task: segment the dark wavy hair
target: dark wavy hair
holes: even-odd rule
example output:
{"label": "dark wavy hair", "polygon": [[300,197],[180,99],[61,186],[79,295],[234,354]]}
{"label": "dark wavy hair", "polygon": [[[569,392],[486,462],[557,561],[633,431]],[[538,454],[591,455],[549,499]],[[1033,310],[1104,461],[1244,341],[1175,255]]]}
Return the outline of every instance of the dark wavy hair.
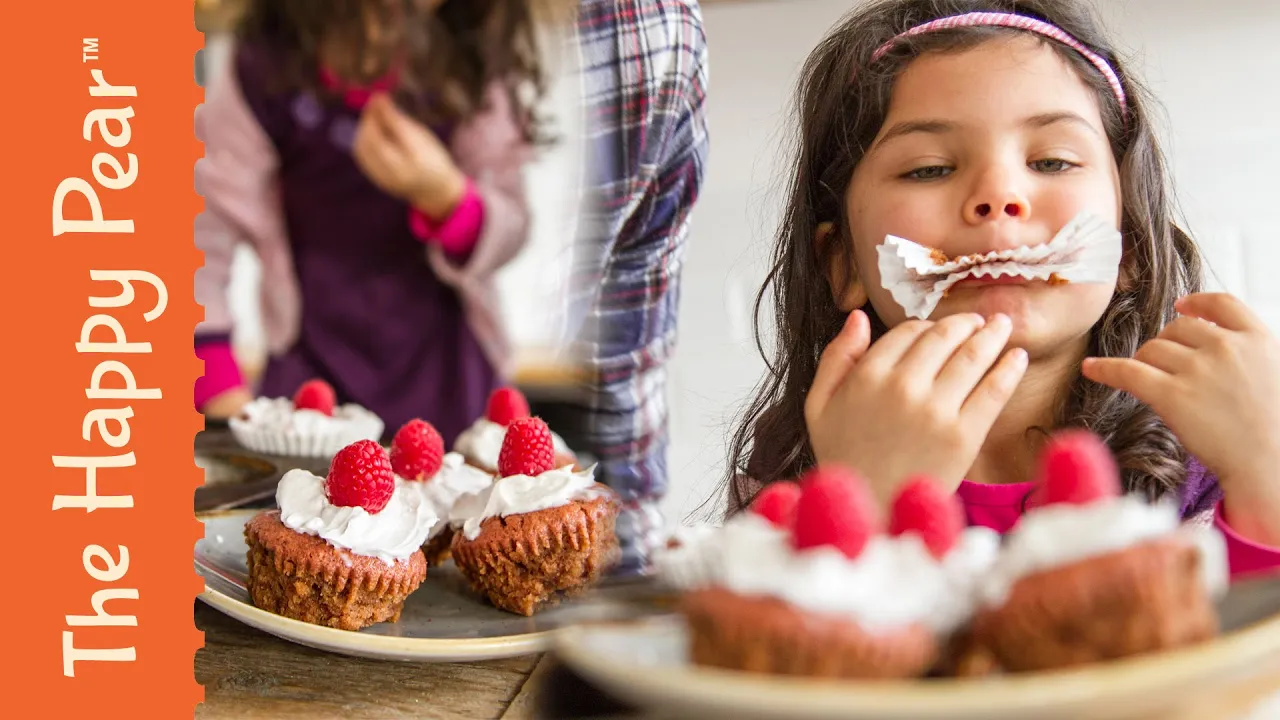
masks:
{"label": "dark wavy hair", "polygon": [[[853,170],[883,125],[895,79],[913,59],[924,53],[956,52],[1017,31],[998,28],[965,28],[931,32],[897,43],[893,50],[873,65],[870,58],[877,47],[910,27],[937,18],[977,11],[1009,12],[1035,17],[1058,26],[1109,61],[1127,90],[1128,112],[1126,117],[1100,73],[1076,52],[1048,38],[1040,40],[1074,67],[1096,92],[1112,151],[1118,163],[1123,201],[1121,228],[1125,249],[1120,282],[1103,316],[1092,329],[1087,353],[1094,356],[1129,357],[1173,319],[1175,299],[1200,289],[1202,265],[1195,243],[1175,224],[1173,192],[1151,123],[1149,94],[1126,69],[1090,8],[1078,0],[879,0],[858,7],[828,34],[804,64],[797,92],[798,133],[795,164],[767,278],[755,301],[756,343],[769,368],[731,438],[727,479],[730,515],[749,504],[754,487],[796,477],[815,464],[802,409],[823,349],[838,333],[847,315],[836,308],[826,274],[833,261],[854,256],[844,200]],[[1185,479],[1184,450],[1151,409],[1131,396],[1079,377],[1061,397],[1055,416],[1056,427],[1084,427],[1098,433],[1116,454],[1126,488],[1154,498],[1179,487]],[[773,352],[767,350],[761,334],[761,314],[767,302],[771,308],[776,336]],[[823,220],[837,224],[839,241],[815,248],[815,231]],[[868,304],[873,342],[888,330]]]}
{"label": "dark wavy hair", "polygon": [[[445,0],[432,10],[421,0],[249,0],[236,32],[241,41],[264,44],[284,58],[277,84],[280,90],[310,90],[324,95],[317,72],[322,47],[330,42],[344,48],[350,62],[334,70],[352,82],[368,81],[387,72],[398,56],[402,63],[396,100],[428,126],[453,128],[482,109],[487,86],[496,79],[504,82],[526,140],[534,144],[549,140],[533,107],[545,92],[545,79],[539,58],[533,14],[529,0]],[[376,42],[370,39],[369,27],[377,27]],[[372,69],[363,66],[367,58],[373,58]]]}

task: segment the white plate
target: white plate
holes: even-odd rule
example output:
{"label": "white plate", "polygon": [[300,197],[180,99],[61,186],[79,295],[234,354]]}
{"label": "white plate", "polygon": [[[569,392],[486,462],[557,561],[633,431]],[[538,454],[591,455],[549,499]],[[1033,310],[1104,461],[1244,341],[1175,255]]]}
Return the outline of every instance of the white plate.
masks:
{"label": "white plate", "polygon": [[244,523],[258,511],[238,511],[204,515],[205,537],[196,543],[194,556],[196,570],[205,579],[205,590],[199,597],[209,605],[249,625],[292,642],[335,653],[368,658],[426,662],[474,661],[518,656],[546,651],[552,631],[577,620],[611,616],[610,605],[592,602],[592,596],[543,611],[529,618],[500,611],[471,593],[452,562],[429,570],[424,584],[407,599],[399,622],[383,623],[355,632],[323,627],[287,618],[253,607],[246,589],[246,546],[243,534]]}
{"label": "white plate", "polygon": [[973,680],[850,682],[769,676],[694,666],[688,662],[684,622],[671,616],[621,623],[588,624],[560,630],[555,637],[555,652],[571,668],[607,692],[643,709],[698,717],[913,720],[1060,720],[1130,718],[1146,713],[1156,717],[1220,684],[1246,678],[1257,668],[1280,662],[1280,585],[1270,583],[1236,589],[1222,606],[1224,628],[1242,628],[1194,648],[1065,671]]}

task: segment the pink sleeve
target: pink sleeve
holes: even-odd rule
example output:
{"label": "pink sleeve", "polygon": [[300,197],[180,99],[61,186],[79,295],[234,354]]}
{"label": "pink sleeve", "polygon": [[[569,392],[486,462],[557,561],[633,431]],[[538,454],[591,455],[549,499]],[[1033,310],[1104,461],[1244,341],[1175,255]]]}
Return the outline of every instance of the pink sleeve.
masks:
{"label": "pink sleeve", "polygon": [[212,342],[196,346],[196,356],[205,362],[205,374],[195,382],[195,405],[198,410],[203,410],[204,406],[209,400],[226,391],[243,385],[243,379],[234,358],[230,344],[225,342]]}
{"label": "pink sleeve", "polygon": [[1221,501],[1215,512],[1214,525],[1225,536],[1230,572],[1233,580],[1246,576],[1271,573],[1280,570],[1280,548],[1263,545],[1246,538],[1238,533],[1228,524]]}
{"label": "pink sleeve", "polygon": [[204,199],[204,210],[195,218],[195,245],[204,255],[204,264],[195,274],[195,299],[204,307],[205,316],[196,334],[231,333],[233,323],[227,297],[231,266],[236,246],[246,241],[256,248],[277,241],[285,236],[285,225],[276,182],[277,154],[273,144],[244,99],[235,70],[235,56],[233,52],[229,59],[214,69],[207,88],[205,101],[196,108],[195,127],[197,137],[204,145],[204,154],[195,164],[195,189]]}
{"label": "pink sleeve", "polygon": [[451,143],[451,149],[458,167],[470,180],[474,192],[468,205],[471,209],[449,218],[458,225],[450,240],[462,240],[470,231],[475,233],[472,250],[461,263],[441,237],[441,242],[427,244],[429,263],[443,282],[455,287],[478,283],[491,277],[518,254],[529,238],[529,213],[527,208],[524,181],[524,167],[529,158],[530,149],[519,128],[504,85],[496,81],[487,90],[487,109],[457,129]]}
{"label": "pink sleeve", "polygon": [[468,179],[466,189],[462,199],[449,216],[441,221],[436,222],[416,208],[410,208],[410,226],[416,237],[425,242],[437,242],[449,258],[465,261],[478,242],[485,221],[485,210],[484,203],[472,181]]}

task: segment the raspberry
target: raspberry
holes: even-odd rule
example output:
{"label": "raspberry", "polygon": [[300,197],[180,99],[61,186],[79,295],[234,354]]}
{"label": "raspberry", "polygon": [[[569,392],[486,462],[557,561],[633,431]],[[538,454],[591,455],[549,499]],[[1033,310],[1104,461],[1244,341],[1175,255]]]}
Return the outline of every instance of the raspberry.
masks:
{"label": "raspberry", "polygon": [[327,382],[317,379],[307,381],[301,385],[295,394],[293,399],[294,409],[310,409],[326,415],[332,416],[336,403],[336,395],[334,389]]}
{"label": "raspberry", "polygon": [[1121,492],[1118,466],[1109,448],[1096,434],[1083,430],[1068,430],[1056,434],[1047,444],[1041,454],[1039,465],[1039,486],[1031,502],[1035,505],[1062,503],[1084,505],[1099,500],[1118,496]]}
{"label": "raspberry", "polygon": [[442,437],[431,424],[415,417],[404,425],[397,431],[391,443],[390,462],[395,473],[406,480],[422,481],[434,477],[441,467],[444,453],[444,445]]}
{"label": "raspberry", "polygon": [[893,501],[889,527],[890,534],[896,536],[911,532],[917,533],[934,557],[940,559],[954,546],[966,524],[963,508],[953,494],[945,492],[935,480],[922,476],[911,479],[901,488]]}
{"label": "raspberry", "polygon": [[548,427],[540,418],[528,417],[515,420],[508,426],[499,455],[498,468],[501,476],[522,475],[535,476],[552,469],[554,465],[555,452],[551,433]]}
{"label": "raspberry", "polygon": [[496,390],[489,396],[486,412],[486,417],[489,421],[502,426],[509,426],[514,420],[529,417],[530,409],[527,401],[523,394],[517,389],[509,387],[504,387]]}
{"label": "raspberry", "polygon": [[791,531],[795,524],[796,507],[801,494],[800,486],[796,483],[787,481],[770,484],[759,493],[750,506],[751,511],[763,517],[779,528]]}
{"label": "raspberry", "polygon": [[325,484],[326,496],[332,505],[347,507],[361,507],[371,514],[379,513],[389,502],[395,487],[393,471],[386,453],[378,443],[371,440],[361,440],[343,448],[334,456]]}
{"label": "raspberry", "polygon": [[796,550],[830,545],[851,559],[857,557],[873,535],[881,530],[880,517],[874,499],[860,477],[850,471],[837,467],[821,467],[809,472],[800,482],[801,493],[796,508],[792,543]]}

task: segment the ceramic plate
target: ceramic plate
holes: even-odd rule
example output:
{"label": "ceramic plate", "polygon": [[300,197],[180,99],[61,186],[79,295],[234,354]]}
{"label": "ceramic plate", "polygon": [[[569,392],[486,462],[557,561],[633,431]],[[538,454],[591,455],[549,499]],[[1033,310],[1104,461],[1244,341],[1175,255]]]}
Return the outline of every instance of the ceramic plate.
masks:
{"label": "ceramic plate", "polygon": [[629,584],[624,580],[615,581],[579,599],[526,618],[498,610],[470,593],[452,562],[429,570],[425,581],[406,601],[400,621],[383,623],[355,632],[322,627],[278,616],[252,606],[246,587],[246,546],[243,535],[244,523],[257,511],[233,511],[201,516],[206,536],[195,545],[195,566],[206,582],[200,598],[211,606],[251,626],[290,641],[326,651],[360,657],[408,661],[451,662],[504,658],[540,652],[548,648],[551,632],[565,624],[585,620],[618,617],[616,604],[608,600],[610,593]]}
{"label": "ceramic plate", "polygon": [[830,718],[892,720],[1058,720],[1157,717],[1217,685],[1250,677],[1251,671],[1280,662],[1280,580],[1239,585],[1220,607],[1226,634],[1217,640],[1193,648],[1066,671],[976,680],[943,680],[860,683],[766,676],[691,666],[687,659],[685,626],[673,616],[576,626],[558,631],[554,651],[569,666],[602,689],[644,709],[698,717],[821,719]]}

